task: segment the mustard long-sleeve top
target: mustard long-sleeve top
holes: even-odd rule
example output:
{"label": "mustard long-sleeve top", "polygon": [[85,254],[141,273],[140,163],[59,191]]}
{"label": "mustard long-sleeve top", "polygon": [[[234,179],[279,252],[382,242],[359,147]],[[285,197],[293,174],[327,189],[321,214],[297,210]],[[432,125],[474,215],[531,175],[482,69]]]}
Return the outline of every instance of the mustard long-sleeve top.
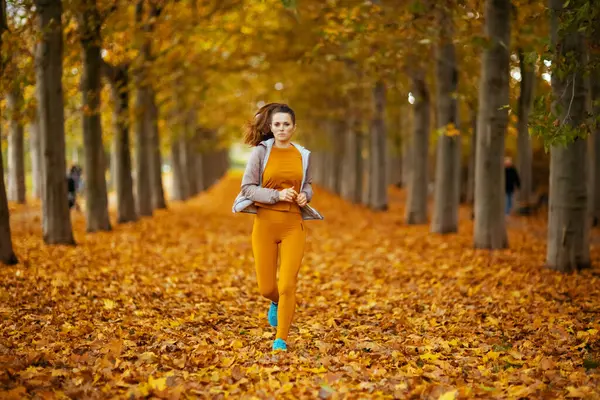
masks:
{"label": "mustard long-sleeve top", "polygon": [[[301,154],[297,148],[291,145],[285,148],[272,147],[263,175],[262,186],[266,188],[281,190],[293,187],[296,192],[300,193],[303,176],[302,161]],[[300,213],[300,207],[295,203],[283,201],[279,201],[275,204],[255,203],[256,206],[281,211]]]}

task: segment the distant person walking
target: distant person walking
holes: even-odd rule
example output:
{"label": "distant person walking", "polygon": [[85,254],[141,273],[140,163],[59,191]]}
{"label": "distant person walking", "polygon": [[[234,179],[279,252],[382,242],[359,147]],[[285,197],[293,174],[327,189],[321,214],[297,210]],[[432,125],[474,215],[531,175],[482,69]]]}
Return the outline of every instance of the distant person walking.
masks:
{"label": "distant person walking", "polygon": [[[241,186],[241,191],[234,201],[233,212],[243,212],[256,214],[252,232],[252,245],[259,291],[263,296],[271,301],[267,316],[270,325],[277,328],[276,338],[272,346],[273,350],[287,350],[287,340],[296,305],[296,287],[297,277],[304,254],[306,231],[303,220],[323,218],[317,211],[308,205],[313,196],[310,162],[310,151],[291,141],[296,128],[294,111],[285,104],[271,103],[262,107],[247,128],[244,138],[245,143],[254,146],[245,170]],[[278,245],[280,249],[280,258],[279,279],[276,281],[277,271]]]}
{"label": "distant person walking", "polygon": [[519,175],[517,170],[514,166],[511,157],[505,157],[504,163],[505,167],[505,192],[506,196],[505,207],[505,214],[509,215],[512,209],[513,203],[514,192],[520,188],[520,182]]}
{"label": "distant person walking", "polygon": [[73,165],[70,170],[67,176],[67,192],[69,208],[70,209],[74,207],[77,211],[81,210],[77,202],[77,194],[80,183],[82,170],[77,165]]}

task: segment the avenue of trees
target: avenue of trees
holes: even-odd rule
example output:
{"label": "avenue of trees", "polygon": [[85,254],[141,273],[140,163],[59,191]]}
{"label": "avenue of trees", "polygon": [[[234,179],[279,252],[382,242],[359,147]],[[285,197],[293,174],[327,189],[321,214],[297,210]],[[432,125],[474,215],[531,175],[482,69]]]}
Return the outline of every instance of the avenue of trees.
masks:
{"label": "avenue of trees", "polygon": [[[387,188],[390,183],[407,187],[406,224],[430,224],[430,231],[441,234],[457,233],[459,203],[474,205],[474,248],[499,249],[509,247],[504,216],[504,156],[513,155],[522,180],[516,209],[536,207],[540,193],[549,192],[546,266],[566,272],[590,266],[590,228],[600,215],[600,142],[597,138],[600,106],[600,6],[590,0],[509,1],[355,0],[160,0],[0,0],[2,41],[2,126],[7,185],[0,181],[0,261],[9,264],[18,262],[12,247],[7,201],[24,202],[28,196],[41,198],[44,241],[49,244],[74,244],[66,193],[65,174],[73,153],[83,152],[87,231],[111,230],[108,209],[109,184],[116,191],[118,223],[130,222],[166,207],[162,168],[166,159],[173,172],[172,198],[183,201],[213,185],[228,169],[227,149],[239,139],[241,127],[262,102],[286,101],[297,111],[300,139],[313,151],[316,183],[348,200],[381,212],[388,209]],[[549,170],[549,176],[536,176],[538,161]],[[26,194],[26,176],[31,176],[32,194]]]}

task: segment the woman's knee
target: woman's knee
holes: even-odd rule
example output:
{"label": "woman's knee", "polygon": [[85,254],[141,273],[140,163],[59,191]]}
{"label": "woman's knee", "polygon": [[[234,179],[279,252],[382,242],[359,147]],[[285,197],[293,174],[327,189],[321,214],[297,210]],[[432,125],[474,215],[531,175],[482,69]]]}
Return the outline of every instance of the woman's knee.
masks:
{"label": "woman's knee", "polygon": [[283,283],[280,283],[279,288],[279,295],[282,296],[288,295],[295,294],[296,290],[296,283],[294,282],[287,282]]}
{"label": "woman's knee", "polygon": [[274,285],[259,285],[259,289],[260,295],[266,298],[271,299],[274,297],[277,297],[277,293],[278,291],[276,286]]}

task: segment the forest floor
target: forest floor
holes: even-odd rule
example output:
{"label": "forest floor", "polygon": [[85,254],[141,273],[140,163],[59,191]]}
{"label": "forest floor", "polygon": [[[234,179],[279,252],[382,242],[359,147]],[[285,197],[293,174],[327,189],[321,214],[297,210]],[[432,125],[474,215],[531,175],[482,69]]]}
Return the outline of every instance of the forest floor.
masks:
{"label": "forest floor", "polygon": [[593,268],[577,274],[562,274],[545,269],[545,215],[529,218],[511,216],[508,221],[510,249],[493,252],[473,249],[470,210],[462,207],[459,233],[443,236],[429,233],[429,226],[408,226],[403,223],[404,191],[390,188],[390,211],[381,214],[350,204],[317,188],[313,205],[325,215],[325,221],[307,221],[308,244],[298,283],[298,305],[286,353],[271,353],[275,331],[266,320],[268,301],[258,295],[250,239],[253,215],[231,213],[231,204],[239,189],[240,174],[230,174],[208,191],[184,203],[177,202],[135,223],[114,226],[112,232],[85,233],[84,213],[72,212],[76,246],[43,246],[38,205],[11,206],[14,246],[21,263],[12,267],[0,267],[0,398],[237,398],[412,398],[435,399],[474,398],[600,398],[600,247],[592,246]]}

